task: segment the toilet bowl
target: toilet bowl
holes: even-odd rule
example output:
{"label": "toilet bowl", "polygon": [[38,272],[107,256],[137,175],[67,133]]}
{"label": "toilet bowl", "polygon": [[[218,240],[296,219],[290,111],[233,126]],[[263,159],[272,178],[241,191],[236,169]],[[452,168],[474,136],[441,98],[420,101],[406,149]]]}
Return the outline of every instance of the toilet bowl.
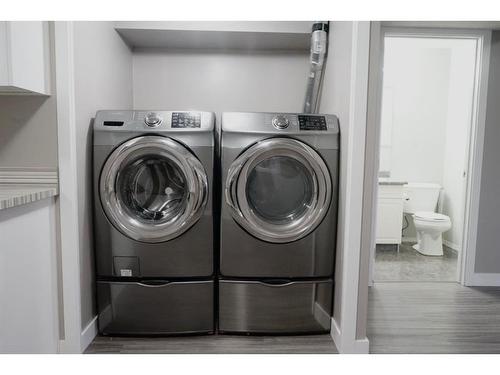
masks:
{"label": "toilet bowl", "polygon": [[442,234],[451,228],[451,221],[449,217],[445,215],[433,212],[423,211],[414,213],[413,217],[414,223],[417,234],[417,243],[412,247],[423,255],[438,256],[443,256]]}

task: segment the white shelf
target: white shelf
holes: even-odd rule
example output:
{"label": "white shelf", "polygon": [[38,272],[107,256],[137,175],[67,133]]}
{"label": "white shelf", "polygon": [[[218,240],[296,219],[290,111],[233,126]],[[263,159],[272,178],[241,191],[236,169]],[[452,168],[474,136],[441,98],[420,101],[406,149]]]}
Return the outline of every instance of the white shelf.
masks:
{"label": "white shelf", "polygon": [[157,48],[180,49],[204,49],[211,50],[215,49],[230,50],[263,50],[308,51],[310,47],[310,38],[312,21],[275,21],[271,22],[257,21],[208,21],[190,22],[169,21],[157,22],[138,21],[130,22],[124,21],[115,23],[115,29],[131,48]]}

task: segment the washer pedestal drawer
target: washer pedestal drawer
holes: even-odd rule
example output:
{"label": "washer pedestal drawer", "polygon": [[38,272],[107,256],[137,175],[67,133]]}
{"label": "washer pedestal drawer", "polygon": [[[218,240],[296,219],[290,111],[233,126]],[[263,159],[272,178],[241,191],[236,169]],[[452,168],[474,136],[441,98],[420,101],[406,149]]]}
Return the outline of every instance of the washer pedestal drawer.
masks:
{"label": "washer pedestal drawer", "polygon": [[219,280],[219,332],[224,333],[285,334],[300,333],[313,333],[326,332],[330,330],[331,319],[333,284],[332,280],[287,282],[271,281],[267,282],[259,281]]}
{"label": "washer pedestal drawer", "polygon": [[170,282],[163,280],[132,282],[98,281],[97,286],[99,317],[99,333],[110,335],[114,334],[137,335],[167,335],[199,333],[209,333],[214,331],[214,284],[213,280],[203,281]]}

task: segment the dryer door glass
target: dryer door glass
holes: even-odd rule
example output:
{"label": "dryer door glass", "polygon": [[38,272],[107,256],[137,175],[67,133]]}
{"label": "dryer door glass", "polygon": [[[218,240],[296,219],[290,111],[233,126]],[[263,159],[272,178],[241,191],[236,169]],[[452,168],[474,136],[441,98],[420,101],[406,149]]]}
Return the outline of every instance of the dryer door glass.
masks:
{"label": "dryer door glass", "polygon": [[248,175],[246,186],[247,200],[251,209],[262,219],[274,224],[283,225],[293,222],[303,216],[310,206],[314,199],[314,176],[303,163],[289,156],[276,156],[267,158],[255,165]]}
{"label": "dryer door glass", "polygon": [[180,235],[196,223],[203,213],[208,198],[208,179],[202,164],[187,148],[172,139],[158,136],[142,136],[128,141],[116,148],[110,156],[102,169],[99,186],[101,202],[107,217],[117,230],[128,237],[143,242],[155,243],[168,241]]}
{"label": "dryer door glass", "polygon": [[297,140],[286,138],[272,138],[257,143],[242,153],[231,165],[225,185],[225,198],[233,218],[252,235],[265,241],[276,243],[292,242],[308,235],[320,224],[327,212],[331,201],[332,189],[331,179],[327,166],[318,153],[309,146]]}

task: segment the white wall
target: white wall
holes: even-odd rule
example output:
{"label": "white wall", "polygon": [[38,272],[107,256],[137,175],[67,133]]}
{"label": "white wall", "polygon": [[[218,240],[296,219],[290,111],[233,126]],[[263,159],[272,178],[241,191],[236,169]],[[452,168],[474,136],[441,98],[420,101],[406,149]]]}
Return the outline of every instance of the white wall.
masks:
{"label": "white wall", "polygon": [[57,168],[57,129],[55,75],[53,41],[53,30],[52,23],[50,23],[49,36],[49,63],[52,68],[49,72],[51,84],[51,96],[0,95],[0,168]]}
{"label": "white wall", "polygon": [[187,110],[192,109],[214,111],[218,116],[223,111],[271,111],[296,112],[301,111],[305,94],[306,80],[308,72],[308,53],[255,52],[250,53],[230,51],[172,51],[148,49],[133,51],[134,109],[176,109]]}
{"label": "white wall", "polygon": [[336,345],[341,353],[368,353],[368,341],[366,337],[366,310],[358,310],[358,303],[367,306],[366,282],[360,287],[361,217],[363,194],[364,156],[367,110],[370,22],[330,22],[329,56],[327,61],[321,100],[320,112],[336,114],[339,119],[341,136],[339,180],[339,199],[336,252],[334,305],[334,315],[332,321],[332,335]]}
{"label": "white wall", "polygon": [[0,211],[0,236],[2,243],[0,254],[0,353],[56,353],[58,349],[59,337],[57,281],[57,264],[56,211],[54,198],[41,201]]}
{"label": "white wall", "polygon": [[462,240],[464,228],[465,198],[467,183],[467,167],[469,155],[469,142],[471,129],[475,66],[476,62],[476,40],[454,40],[451,50],[451,58],[445,141],[444,150],[443,174],[441,183],[443,190],[441,201],[441,211],[452,219],[452,227],[448,232],[444,233],[443,238],[447,245],[458,251],[462,250]]}
{"label": "white wall", "polygon": [[78,201],[78,212],[81,304],[81,326],[83,330],[96,315],[94,289],[94,273],[92,211],[92,134],[91,124],[97,110],[106,109],[130,109],[132,105],[132,64],[131,53],[129,49],[115,31],[113,22],[74,22],[74,80],[76,141]]}
{"label": "white wall", "polygon": [[[466,181],[464,174],[468,153],[468,140],[471,122],[476,44],[474,40],[386,37],[385,42],[383,90],[381,124],[381,148],[380,171],[390,171],[390,177],[397,180],[416,182],[432,182],[440,184],[443,188],[441,212],[451,217],[452,229],[443,235],[446,243],[457,251],[461,250]],[[410,219],[410,226],[405,232],[405,238],[414,239],[415,233]]]}
{"label": "white wall", "polygon": [[391,178],[417,182],[441,182],[443,173],[444,141],[449,80],[450,50],[426,45],[422,46],[419,39],[401,38],[385,38],[383,88],[381,124],[381,144],[391,145],[381,149],[381,161],[380,170],[389,170]]}

